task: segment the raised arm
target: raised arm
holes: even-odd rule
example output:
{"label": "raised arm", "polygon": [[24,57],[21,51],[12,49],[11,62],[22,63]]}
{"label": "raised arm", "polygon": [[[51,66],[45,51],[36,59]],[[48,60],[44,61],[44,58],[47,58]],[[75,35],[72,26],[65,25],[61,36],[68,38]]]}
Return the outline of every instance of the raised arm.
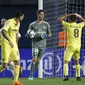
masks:
{"label": "raised arm", "polygon": [[72,15],[73,15],[73,13],[71,14],[66,14],[63,16],[58,18],[58,20],[61,24],[63,20],[68,17]]}
{"label": "raised arm", "polygon": [[83,22],[85,22],[85,20],[80,14],[74,13],[74,16],[75,14],[77,18],[78,18]]}

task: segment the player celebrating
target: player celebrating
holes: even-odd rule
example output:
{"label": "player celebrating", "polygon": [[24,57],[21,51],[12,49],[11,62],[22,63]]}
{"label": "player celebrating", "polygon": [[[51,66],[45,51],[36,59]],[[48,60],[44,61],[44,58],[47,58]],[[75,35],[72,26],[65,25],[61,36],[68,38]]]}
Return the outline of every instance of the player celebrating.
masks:
{"label": "player celebrating", "polygon": [[13,85],[24,85],[22,84],[18,81],[19,73],[19,61],[20,59],[18,47],[17,45],[18,39],[17,35],[18,37],[18,33],[20,25],[20,21],[22,21],[24,17],[24,14],[20,12],[17,12],[16,15],[16,17],[11,19],[7,20],[3,28],[2,29],[1,45],[2,55],[2,65],[0,67],[0,71],[3,71],[4,68],[6,68],[10,58],[12,62],[13,61],[15,65],[14,68],[14,80]]}
{"label": "player celebrating", "polygon": [[30,37],[31,39],[32,37],[32,57],[33,55],[31,66],[29,80],[33,80],[33,75],[39,63],[41,58],[42,58],[44,50],[46,47],[46,39],[47,35],[49,37],[53,36],[52,35],[51,31],[50,26],[47,22],[43,21],[44,17],[44,11],[42,10],[38,10],[37,15],[37,20],[33,22],[29,25],[29,29],[28,29],[27,33]]}
{"label": "player celebrating", "polygon": [[[85,22],[84,18],[80,17],[82,16],[76,13],[72,13],[74,14],[67,14],[63,16],[58,19],[66,29],[67,31],[67,42],[68,42],[65,53],[64,54],[64,74],[65,76],[64,81],[65,81],[69,80],[68,75],[68,63],[71,59],[72,55],[73,57],[75,62],[76,72],[76,77],[78,81],[81,80],[80,77],[80,68],[79,61],[80,55],[81,41],[81,37],[82,29],[84,26]],[[81,23],[77,23],[76,21],[76,17],[80,19],[82,22]],[[64,21],[64,19],[67,17],[69,17],[69,22]]]}

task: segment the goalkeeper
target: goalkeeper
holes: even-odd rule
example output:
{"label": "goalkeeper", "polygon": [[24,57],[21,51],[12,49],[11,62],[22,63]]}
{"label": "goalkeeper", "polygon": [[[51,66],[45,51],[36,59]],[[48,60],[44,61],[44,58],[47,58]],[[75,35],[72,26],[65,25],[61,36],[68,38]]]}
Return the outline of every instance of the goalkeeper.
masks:
{"label": "goalkeeper", "polygon": [[28,35],[31,39],[32,37],[32,54],[33,58],[32,59],[30,73],[29,80],[33,80],[33,75],[39,63],[41,58],[42,58],[44,51],[46,47],[46,39],[47,37],[51,37],[52,35],[51,31],[50,26],[46,21],[43,21],[44,17],[44,11],[42,10],[38,10],[37,13],[37,20],[33,22],[29,25],[29,28],[26,35]]}
{"label": "goalkeeper", "polygon": [[[84,27],[85,23],[84,17],[83,19],[82,16],[76,13],[72,13],[74,14],[67,14],[63,16],[58,19],[66,29],[67,31],[67,42],[68,42],[65,53],[64,54],[64,74],[65,76],[64,81],[65,81],[69,80],[68,75],[68,63],[71,59],[73,55],[73,57],[75,62],[76,72],[76,80],[80,81],[81,80],[80,75],[80,67],[79,62],[80,54],[81,42],[81,38],[82,28]],[[79,23],[76,22],[76,18],[78,18],[82,21]],[[67,18],[69,18],[69,22],[64,21],[65,18],[69,17]]]}

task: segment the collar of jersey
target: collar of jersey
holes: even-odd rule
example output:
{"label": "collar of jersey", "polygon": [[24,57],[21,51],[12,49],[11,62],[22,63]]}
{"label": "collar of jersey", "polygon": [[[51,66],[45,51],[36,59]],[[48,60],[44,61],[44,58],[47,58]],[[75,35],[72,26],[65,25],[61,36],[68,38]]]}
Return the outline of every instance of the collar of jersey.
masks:
{"label": "collar of jersey", "polygon": [[14,24],[16,25],[16,23],[15,18],[12,18]]}

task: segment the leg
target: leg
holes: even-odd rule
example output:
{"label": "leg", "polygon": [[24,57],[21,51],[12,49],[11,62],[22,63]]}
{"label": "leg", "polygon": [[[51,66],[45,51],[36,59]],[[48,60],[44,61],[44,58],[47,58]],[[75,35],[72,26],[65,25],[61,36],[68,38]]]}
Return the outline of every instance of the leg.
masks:
{"label": "leg", "polygon": [[20,67],[19,70],[20,68],[19,73],[19,77],[21,77],[23,71],[23,67],[21,65]]}
{"label": "leg", "polygon": [[14,61],[14,82],[18,81],[19,77],[19,61]]}
{"label": "leg", "polygon": [[18,48],[13,48],[11,54],[11,59],[14,63],[14,78],[13,85],[24,85],[20,83],[18,79],[19,79],[19,69],[20,67],[19,62],[20,58]]}
{"label": "leg", "polygon": [[74,61],[76,69],[76,77],[78,81],[82,80],[80,78],[80,66],[79,61],[80,55],[79,57],[80,53],[78,52],[77,51],[74,55]]}
{"label": "leg", "polygon": [[76,71],[76,77],[78,81],[82,80],[80,78],[80,68],[79,61],[77,60],[73,60],[75,61]]}
{"label": "leg", "polygon": [[[2,65],[0,65],[0,72],[2,72],[7,66],[9,61],[10,51],[10,46],[9,48],[8,44],[4,44],[4,46],[2,43],[1,48],[2,52],[1,53],[2,61]],[[9,49],[9,50],[8,51],[8,49]]]}
{"label": "leg", "polygon": [[39,49],[37,48],[33,48],[32,51],[32,56],[33,56],[31,64],[30,73],[29,80],[33,80],[33,76],[35,71],[37,59],[38,53],[39,53]]}
{"label": "leg", "polygon": [[35,63],[35,67],[33,73],[35,72],[39,64],[40,60],[41,59],[37,58]]}
{"label": "leg", "polygon": [[65,81],[69,80],[68,75],[68,63],[69,63],[74,52],[71,50],[73,49],[71,49],[68,47],[67,47],[65,52],[64,55],[64,77],[65,75],[64,81]]}
{"label": "leg", "polygon": [[33,58],[31,64],[30,73],[29,80],[33,80],[34,71],[36,62],[37,60],[37,58]]}
{"label": "leg", "polygon": [[36,70],[40,61],[40,59],[38,58],[33,58],[31,65],[30,75],[29,80],[33,80],[33,77],[34,73]]}
{"label": "leg", "polygon": [[64,60],[64,77],[65,75],[64,81],[65,81],[69,80],[68,75],[68,61]]}
{"label": "leg", "polygon": [[0,65],[0,72],[2,72],[6,67],[7,69],[7,63],[2,63],[4,64]]}
{"label": "leg", "polygon": [[22,84],[18,81],[19,77],[19,70],[20,66],[19,65],[19,61],[17,60],[15,61],[14,62],[14,66],[15,64],[14,69],[14,80],[13,85],[24,85]]}
{"label": "leg", "polygon": [[14,62],[10,62],[9,60],[8,66],[7,66],[11,73],[12,73],[13,77],[12,78],[14,77]]}
{"label": "leg", "polygon": [[38,57],[36,62],[35,65],[34,72],[38,66],[40,61],[43,56],[45,48],[40,48],[39,51]]}
{"label": "leg", "polygon": [[67,76],[68,76],[68,61],[65,60],[64,63],[64,75]]}

